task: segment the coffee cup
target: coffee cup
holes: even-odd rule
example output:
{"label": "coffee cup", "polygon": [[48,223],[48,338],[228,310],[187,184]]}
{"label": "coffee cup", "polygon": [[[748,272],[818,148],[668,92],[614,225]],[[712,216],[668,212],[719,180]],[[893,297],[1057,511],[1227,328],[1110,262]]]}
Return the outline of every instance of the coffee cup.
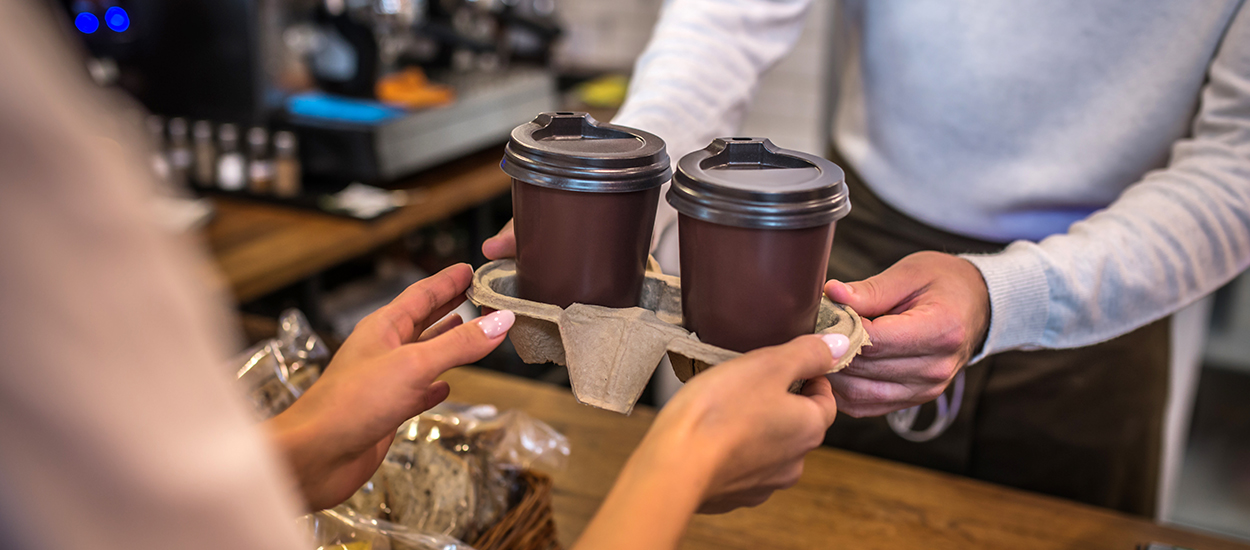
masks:
{"label": "coffee cup", "polygon": [[802,334],[814,332],[836,222],[850,212],[850,203],[842,169],[822,157],[779,148],[765,138],[717,138],[706,148],[689,154],[680,159],[667,200],[678,212],[683,324],[703,342],[740,352],[780,344]]}
{"label": "coffee cup", "polygon": [[513,179],[513,211],[517,250],[518,297],[564,307],[576,302],[618,308],[638,306],[661,186],[671,178],[671,164],[663,141],[653,134],[622,126],[599,122],[585,112],[547,112],[513,130],[500,167]]}

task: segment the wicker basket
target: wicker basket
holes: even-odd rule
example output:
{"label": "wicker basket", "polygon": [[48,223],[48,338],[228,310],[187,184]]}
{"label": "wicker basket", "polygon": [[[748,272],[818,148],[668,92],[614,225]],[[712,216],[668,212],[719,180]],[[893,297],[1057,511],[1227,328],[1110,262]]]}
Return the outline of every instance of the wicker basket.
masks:
{"label": "wicker basket", "polygon": [[476,550],[559,550],[560,546],[558,542],[551,502],[552,481],[550,477],[540,473],[526,470],[521,473],[521,480],[525,486],[525,491],[517,505],[508,511],[501,520],[470,543]]}

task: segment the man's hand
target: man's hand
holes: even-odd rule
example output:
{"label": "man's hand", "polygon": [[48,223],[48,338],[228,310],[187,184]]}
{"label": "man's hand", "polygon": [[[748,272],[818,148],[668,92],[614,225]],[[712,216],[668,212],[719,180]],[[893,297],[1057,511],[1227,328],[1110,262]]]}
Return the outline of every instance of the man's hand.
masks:
{"label": "man's hand", "polygon": [[501,342],[515,319],[511,311],[500,311],[466,324],[456,315],[443,317],[465,300],[464,295],[473,275],[469,265],[459,264],[410,286],[397,299],[360,321],[316,383],[287,410],[267,422],[266,426],[293,469],[310,510],[328,508],[345,500],[373,475],[384,457],[400,423],[445,400],[450,390],[446,382],[435,379],[451,368],[481,359]]}
{"label": "man's hand", "polygon": [[989,325],[990,306],[987,288],[979,270],[968,261],[951,255],[934,252],[919,252],[906,257],[879,275],[856,283],[827,282],[825,292],[833,301],[849,305],[861,315],[872,343],[847,368],[829,377],[842,411],[854,417],[877,416],[930,401],[942,393],[955,375],[981,347]]}
{"label": "man's hand", "polygon": [[516,240],[513,225],[513,220],[509,220],[505,226],[494,236],[483,242],[482,249],[483,255],[490,260],[496,260],[506,258],[514,258],[516,255]]}

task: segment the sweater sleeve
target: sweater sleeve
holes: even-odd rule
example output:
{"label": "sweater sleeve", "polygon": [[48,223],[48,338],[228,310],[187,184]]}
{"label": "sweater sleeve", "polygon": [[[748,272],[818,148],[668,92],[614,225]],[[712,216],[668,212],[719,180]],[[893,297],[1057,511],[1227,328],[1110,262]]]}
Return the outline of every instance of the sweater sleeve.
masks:
{"label": "sweater sleeve", "polygon": [[[655,133],[666,141],[669,154],[674,163],[687,153],[704,147],[715,137],[731,134],[740,126],[761,74],[791,50],[800,35],[811,0],[668,0],[648,44],[636,63],[627,99],[613,122]],[[654,232],[656,241],[676,220],[676,212],[661,199]]]}
{"label": "sweater sleeve", "polygon": [[1242,9],[1233,18],[1209,69],[1191,136],[1175,143],[1168,167],[1150,173],[1129,188],[1107,208],[1038,243],[1018,241],[999,254],[964,256],[979,268],[987,284],[991,301],[991,324],[983,350],[973,361],[994,353],[1016,349],[1075,348],[1111,339],[1176,311],[1222,286],[1250,265],[1250,10]]}

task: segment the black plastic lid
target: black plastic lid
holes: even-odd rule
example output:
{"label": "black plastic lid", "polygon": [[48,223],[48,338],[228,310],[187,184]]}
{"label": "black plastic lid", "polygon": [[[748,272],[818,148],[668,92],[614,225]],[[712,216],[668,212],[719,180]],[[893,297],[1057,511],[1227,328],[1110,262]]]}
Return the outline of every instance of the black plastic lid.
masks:
{"label": "black plastic lid", "polygon": [[832,162],[817,156],[779,148],[765,138],[716,138],[707,148],[687,154],[679,162],[667,200],[680,213],[694,218],[719,224],[750,228],[797,229],[833,223],[850,213],[850,203],[842,169]]}
{"label": "black plastic lid", "polygon": [[501,166],[504,172],[516,179],[540,186],[581,192],[632,192],[658,187],[670,179],[672,170],[663,140],[653,134],[623,126],[601,123],[584,112],[547,112],[513,129]]}

